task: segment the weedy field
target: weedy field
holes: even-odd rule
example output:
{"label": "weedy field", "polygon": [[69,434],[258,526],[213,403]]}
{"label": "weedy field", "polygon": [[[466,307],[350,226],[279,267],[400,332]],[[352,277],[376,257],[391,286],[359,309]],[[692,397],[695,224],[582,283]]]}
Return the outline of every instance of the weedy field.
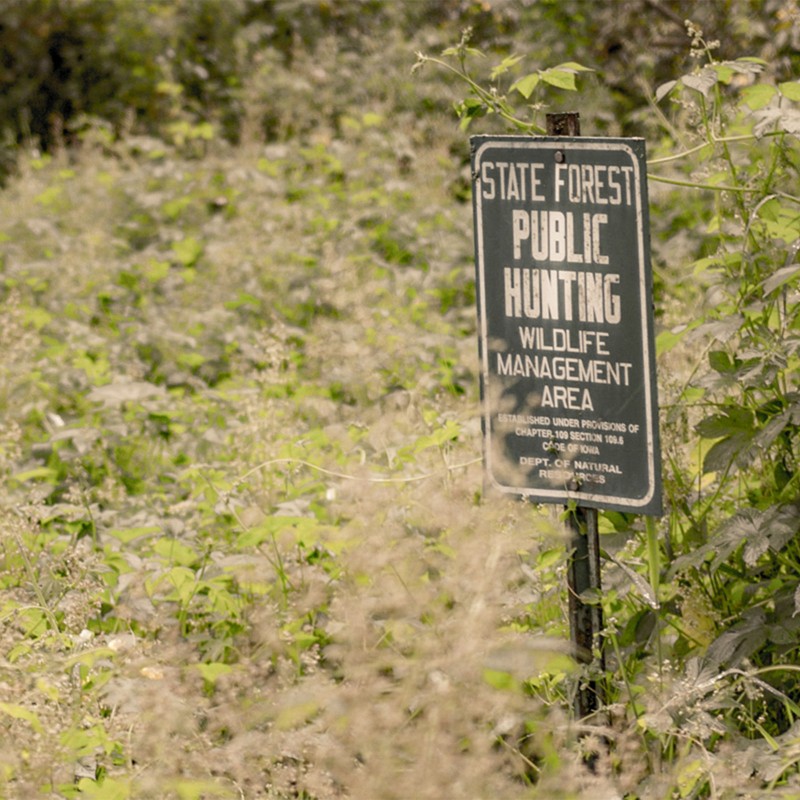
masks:
{"label": "weedy field", "polygon": [[[187,82],[158,82],[159,102],[173,103],[161,130],[86,115],[45,143],[24,138],[0,195],[0,790],[2,798],[258,798],[320,800],[797,798],[800,752],[798,475],[797,197],[799,89],[781,4],[766,9],[747,44],[757,51],[723,57],[697,26],[679,31],[684,72],[640,54],[640,104],[623,94],[613,58],[604,74],[584,25],[565,51],[564,26],[584,24],[587,4],[446,4],[446,9],[364,2],[337,16],[325,3],[272,3],[278,23],[292,22],[293,44],[253,50],[238,91],[238,135],[188,112]],[[606,634],[608,670],[600,676],[609,705],[593,720],[574,720],[571,700],[584,674],[567,647],[564,511],[483,494],[467,126],[489,132],[568,103],[581,105],[585,133],[646,136],[652,159],[651,188],[667,513],[655,526],[627,514],[602,514]],[[612,3],[598,19],[605,36],[614,24]],[[553,32],[533,46],[534,21]],[[770,66],[761,57],[769,46],[785,59]],[[534,64],[508,57],[534,47]],[[656,33],[676,20],[654,13]],[[734,3],[729,28],[748,10]],[[364,28],[361,13],[389,27]],[[456,45],[466,22],[477,29]]]}
{"label": "weedy field", "polygon": [[[516,690],[530,663],[570,668],[562,643],[513,630],[540,589],[531,569],[541,548],[559,547],[556,526],[532,510],[507,502],[481,503],[471,218],[463,193],[463,141],[450,117],[422,121],[370,96],[338,117],[339,133],[313,108],[299,108],[316,126],[304,142],[231,146],[198,138],[180,147],[140,136],[112,142],[93,129],[77,150],[26,155],[0,198],[4,302],[2,320],[2,431],[3,503],[0,793],[6,797],[509,797],[538,756],[529,738],[541,705]],[[410,70],[414,54],[397,48],[397,91],[416,103]],[[536,611],[562,635],[560,600]],[[551,737],[569,738],[565,713],[548,722]],[[332,48],[319,69],[332,76],[343,65]]]}

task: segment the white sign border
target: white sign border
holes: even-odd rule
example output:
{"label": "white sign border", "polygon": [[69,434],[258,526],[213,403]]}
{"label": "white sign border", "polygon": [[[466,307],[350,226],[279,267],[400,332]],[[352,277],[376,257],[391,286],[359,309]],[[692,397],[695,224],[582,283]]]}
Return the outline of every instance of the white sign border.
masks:
{"label": "white sign border", "polygon": [[[648,306],[644,220],[639,159],[627,139],[591,138],[540,139],[536,137],[491,136],[475,148],[472,158],[473,179],[476,250],[476,260],[480,303],[481,377],[484,389],[483,406],[483,434],[486,471],[493,487],[505,493],[521,495],[545,502],[575,501],[579,504],[590,503],[601,508],[611,504],[633,510],[644,508],[652,502],[657,488],[655,426],[658,421],[653,419],[654,388],[651,384],[651,344],[648,329]],[[549,489],[509,486],[498,481],[492,471],[491,412],[488,402],[489,364],[485,270],[483,238],[483,212],[480,193],[481,158],[488,149],[531,149],[531,148],[553,150],[602,150],[624,153],[630,157],[633,167],[636,207],[640,309],[642,331],[645,398],[647,460],[649,481],[647,493],[641,498],[620,497],[603,494],[595,494],[567,488]]]}

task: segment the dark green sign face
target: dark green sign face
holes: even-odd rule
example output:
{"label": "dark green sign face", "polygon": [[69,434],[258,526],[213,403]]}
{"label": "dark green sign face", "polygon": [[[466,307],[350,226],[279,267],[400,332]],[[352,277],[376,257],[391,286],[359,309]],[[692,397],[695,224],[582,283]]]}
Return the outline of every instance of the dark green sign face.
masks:
{"label": "dark green sign face", "polygon": [[563,503],[574,499],[579,505],[660,515],[661,493],[644,142],[637,139],[478,136],[471,139],[485,462],[488,482],[502,491],[525,495],[538,502]]}

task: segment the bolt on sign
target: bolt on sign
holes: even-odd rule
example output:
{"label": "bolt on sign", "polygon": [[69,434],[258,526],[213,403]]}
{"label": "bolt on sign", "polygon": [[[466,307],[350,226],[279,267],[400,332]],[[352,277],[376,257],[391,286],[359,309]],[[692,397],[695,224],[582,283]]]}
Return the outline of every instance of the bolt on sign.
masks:
{"label": "bolt on sign", "polygon": [[658,515],[662,509],[644,140],[580,137],[473,136],[471,141],[485,470],[488,484],[504,492],[524,495],[537,502],[560,503],[574,501],[583,506]]}

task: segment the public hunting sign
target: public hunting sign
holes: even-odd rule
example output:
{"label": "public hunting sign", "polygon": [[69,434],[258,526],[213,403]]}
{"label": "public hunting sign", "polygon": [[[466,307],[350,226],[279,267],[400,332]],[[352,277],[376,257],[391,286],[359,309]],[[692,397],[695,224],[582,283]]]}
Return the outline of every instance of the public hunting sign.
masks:
{"label": "public hunting sign", "polygon": [[477,287],[485,468],[488,483],[501,491],[524,495],[537,502],[563,503],[574,499],[579,505],[657,515],[662,512],[644,140],[634,139],[494,136],[471,137]]}

